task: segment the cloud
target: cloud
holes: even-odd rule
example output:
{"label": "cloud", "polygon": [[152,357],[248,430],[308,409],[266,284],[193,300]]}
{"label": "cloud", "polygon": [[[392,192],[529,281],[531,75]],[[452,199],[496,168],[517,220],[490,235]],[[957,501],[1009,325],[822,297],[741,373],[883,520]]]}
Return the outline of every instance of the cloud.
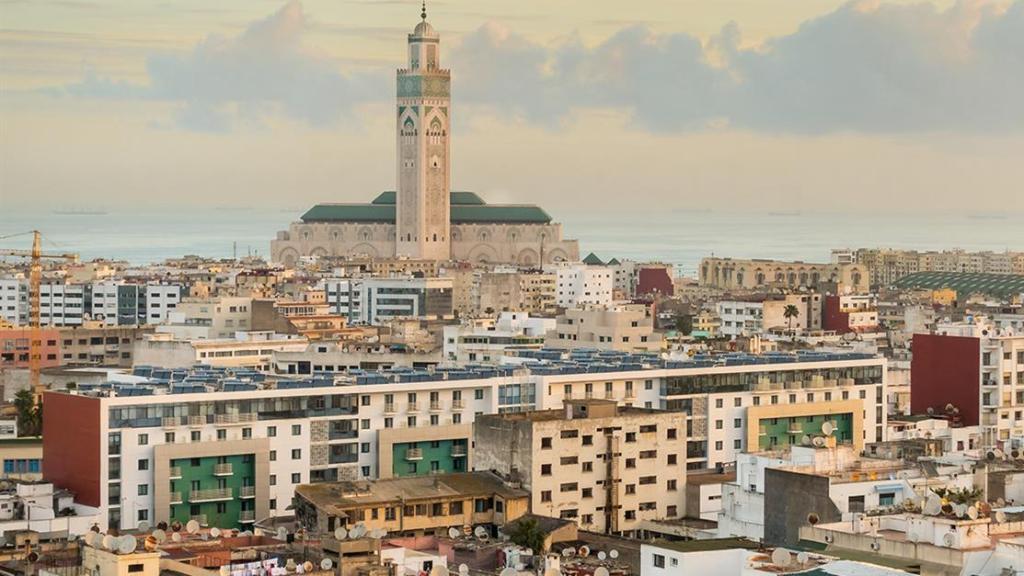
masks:
{"label": "cloud", "polygon": [[374,81],[362,75],[346,75],[337,70],[333,61],[310,52],[302,46],[302,36],[309,26],[300,2],[292,0],[266,19],[254,23],[236,37],[209,36],[188,52],[157,54],[149,57],[146,64],[148,84],[140,85],[118,82],[89,71],[80,82],[63,87],[62,92],[73,96],[100,98],[141,98],[181,103],[174,120],[183,128],[202,131],[225,131],[240,123],[256,121],[270,114],[282,114],[318,126],[333,125],[338,119],[351,112],[353,105],[364,100],[378,99],[380,87],[373,87]]}
{"label": "cloud", "polygon": [[795,33],[773,39],[755,48],[743,47],[739,27],[732,22],[705,44],[688,34],[657,34],[642,26],[627,27],[600,44],[587,48],[575,37],[552,47],[534,43],[502,26],[490,24],[467,36],[451,57],[453,67],[464,81],[456,86],[458,97],[541,123],[562,122],[573,108],[605,107],[629,109],[638,125],[653,131],[693,130],[722,124],[759,131],[793,133],[967,131],[1024,131],[1024,0],[1001,6],[991,2],[963,0],[943,11],[928,3],[908,5],[862,1],[848,3],[830,14],[805,22]]}
{"label": "cloud", "polygon": [[[706,42],[685,33],[656,33],[643,25],[626,26],[599,44],[589,46],[574,34],[553,44],[541,44],[502,24],[488,23],[462,37],[448,58],[455,76],[454,97],[459,105],[549,127],[559,127],[578,118],[578,109],[627,110],[637,128],[654,132],[695,131],[724,126],[768,133],[820,134],[841,132],[910,133],[941,131],[992,133],[1024,130],[1024,1],[960,0],[943,11],[932,4],[888,4],[873,0],[857,0],[802,24],[794,33],[770,39],[755,48],[744,43],[739,25],[730,22]],[[386,67],[375,73],[341,73],[336,62],[305,50],[301,39],[311,30],[299,0],[292,0],[276,13],[255,23],[237,37],[210,36],[188,52],[153,55],[147,61],[147,84],[127,84],[90,72],[79,82],[58,90],[77,97],[155,99],[179,103],[177,125],[193,130],[224,130],[276,114],[328,128],[351,113],[362,102],[384,102],[390,97],[391,70]]]}

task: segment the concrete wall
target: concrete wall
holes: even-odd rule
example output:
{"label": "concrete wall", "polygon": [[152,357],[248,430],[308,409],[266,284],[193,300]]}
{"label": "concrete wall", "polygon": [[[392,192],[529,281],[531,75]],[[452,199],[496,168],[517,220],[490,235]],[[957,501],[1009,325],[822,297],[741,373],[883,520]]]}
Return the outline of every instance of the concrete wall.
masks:
{"label": "concrete wall", "polygon": [[765,527],[764,542],[769,545],[784,546],[793,546],[798,543],[800,526],[808,525],[807,517],[813,512],[819,517],[821,523],[833,522],[841,520],[841,515],[830,497],[830,480],[826,477],[770,468],[765,471]]}

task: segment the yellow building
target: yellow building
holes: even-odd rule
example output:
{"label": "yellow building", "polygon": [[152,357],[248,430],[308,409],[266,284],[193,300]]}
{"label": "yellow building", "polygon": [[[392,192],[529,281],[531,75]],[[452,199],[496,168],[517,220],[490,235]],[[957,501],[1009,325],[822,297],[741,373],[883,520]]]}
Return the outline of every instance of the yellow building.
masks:
{"label": "yellow building", "polygon": [[957,299],[957,291],[949,288],[947,288],[933,290],[931,293],[931,300],[932,304],[938,304],[944,306],[951,306]]}

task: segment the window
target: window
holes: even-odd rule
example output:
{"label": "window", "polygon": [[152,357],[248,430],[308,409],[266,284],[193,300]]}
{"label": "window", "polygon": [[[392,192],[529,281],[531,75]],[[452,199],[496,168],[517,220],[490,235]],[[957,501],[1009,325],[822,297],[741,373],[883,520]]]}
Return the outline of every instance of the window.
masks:
{"label": "window", "polygon": [[560,486],[560,492],[573,492],[578,490],[578,485],[575,481],[570,483],[562,483]]}
{"label": "window", "polygon": [[588,472],[592,472],[593,470],[593,463],[589,461],[582,463],[582,472],[586,473]]}
{"label": "window", "polygon": [[277,482],[277,478],[275,474],[271,474],[269,477],[269,485],[272,486],[276,486]]}
{"label": "window", "polygon": [[227,430],[225,429],[218,429],[216,432],[217,439],[220,440],[226,440],[227,436]]}
{"label": "window", "polygon": [[138,434],[138,445],[142,446],[147,445],[148,445],[148,434]]}
{"label": "window", "polygon": [[252,429],[248,427],[244,427],[246,428],[242,428],[242,438],[245,439],[251,439],[252,437]]}
{"label": "window", "polygon": [[672,440],[677,439],[677,429],[675,428],[670,428],[668,429],[667,430],[667,439]]}
{"label": "window", "polygon": [[463,502],[459,501],[449,503],[449,515],[459,515],[463,514]]}
{"label": "window", "polygon": [[140,496],[147,496],[148,494],[148,489],[149,485],[147,484],[139,484],[137,487],[137,494]]}
{"label": "window", "polygon": [[273,461],[272,462],[277,460],[277,451],[275,450],[270,450],[269,453],[269,461]]}
{"label": "window", "polygon": [[893,506],[895,503],[895,493],[891,492],[884,492],[879,494],[879,506]]}
{"label": "window", "polygon": [[292,449],[291,452],[291,458],[294,460],[300,460],[301,458],[301,449]]}
{"label": "window", "polygon": [[268,426],[267,431],[267,436],[270,437],[276,437],[277,435],[277,427],[275,426]]}
{"label": "window", "polygon": [[656,476],[643,476],[639,478],[639,485],[652,485],[656,483]]}
{"label": "window", "polygon": [[138,470],[142,471],[149,470],[149,460],[147,459],[139,459],[138,462]]}
{"label": "window", "polygon": [[581,497],[584,498],[592,498],[593,496],[593,489],[591,488],[583,488],[582,490]]}
{"label": "window", "polygon": [[636,459],[634,458],[627,458],[625,461],[625,466],[627,469],[630,468],[635,468],[636,466]]}
{"label": "window", "polygon": [[480,388],[474,390],[474,399],[477,400],[483,400],[484,398],[484,390]]}
{"label": "window", "polygon": [[676,465],[677,463],[677,454],[668,454],[667,457],[667,465]]}
{"label": "window", "polygon": [[301,473],[293,473],[291,476],[291,482],[294,484],[300,484],[301,482]]}
{"label": "window", "polygon": [[293,424],[291,428],[292,434],[293,436],[297,436],[301,435],[302,431],[302,427],[301,424]]}
{"label": "window", "polygon": [[541,502],[551,502],[552,498],[552,494],[550,490],[546,490],[541,492]]}
{"label": "window", "polygon": [[627,432],[625,436],[625,442],[629,443],[633,443],[636,442],[636,432]]}
{"label": "window", "polygon": [[742,398],[740,397],[735,397],[734,400],[734,407],[741,407],[742,405]]}
{"label": "window", "polygon": [[541,475],[543,476],[547,476],[551,475],[552,471],[552,465],[550,464],[542,464],[541,467]]}
{"label": "window", "polygon": [[625,493],[628,494],[635,494],[636,492],[636,485],[634,484],[627,484],[625,487]]}
{"label": "window", "polygon": [[653,554],[653,563],[654,567],[659,568],[665,568],[665,556],[660,554]]}
{"label": "window", "polygon": [[197,430],[190,432],[190,440],[193,442],[200,442],[201,440],[201,432]]}
{"label": "window", "polygon": [[667,485],[666,489],[669,491],[676,491],[677,489],[677,480],[675,479],[670,479],[668,480],[667,481]]}
{"label": "window", "polygon": [[723,408],[723,404],[724,400],[721,398],[716,398],[715,403],[715,407],[718,408]]}
{"label": "window", "polygon": [[544,449],[551,449],[552,447],[552,437],[542,437],[541,440],[541,448]]}
{"label": "window", "polygon": [[723,420],[719,419],[715,421],[715,429],[718,430],[722,430],[723,428]]}

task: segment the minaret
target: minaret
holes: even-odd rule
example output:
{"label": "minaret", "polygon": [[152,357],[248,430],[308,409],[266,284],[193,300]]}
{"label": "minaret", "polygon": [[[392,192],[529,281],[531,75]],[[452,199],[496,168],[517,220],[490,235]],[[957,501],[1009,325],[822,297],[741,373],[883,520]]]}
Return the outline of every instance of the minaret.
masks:
{"label": "minaret", "polygon": [[397,71],[397,178],[396,251],[399,256],[445,260],[450,259],[450,162],[449,158],[450,112],[450,72],[439,67],[439,36],[426,19],[426,10],[424,1],[420,22],[408,37],[408,67]]}

